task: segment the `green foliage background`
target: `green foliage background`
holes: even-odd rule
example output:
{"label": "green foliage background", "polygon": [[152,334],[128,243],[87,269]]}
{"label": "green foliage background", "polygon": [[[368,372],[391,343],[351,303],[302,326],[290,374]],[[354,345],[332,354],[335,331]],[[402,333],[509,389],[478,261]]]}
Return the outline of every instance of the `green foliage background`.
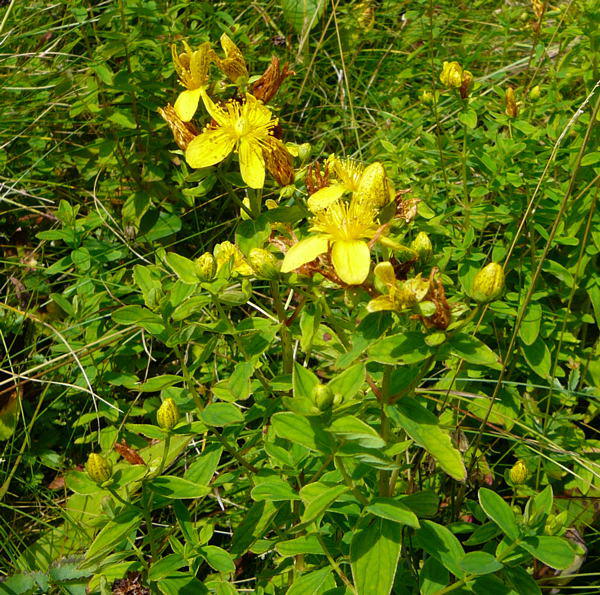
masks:
{"label": "green foliage background", "polygon": [[[538,28],[530,2],[450,1],[214,2],[112,1],[10,2],[1,7],[0,243],[3,249],[0,315],[0,434],[0,568],[14,578],[13,590],[80,592],[93,576],[93,589],[106,589],[129,570],[143,571],[148,582],[164,592],[183,592],[205,578],[211,590],[230,593],[234,578],[257,592],[319,592],[344,586],[327,565],[320,567],[309,557],[322,547],[349,546],[352,533],[387,540],[385,527],[338,525],[330,520],[315,541],[295,551],[286,513],[273,503],[272,491],[256,492],[262,481],[273,480],[272,490],[289,490],[264,469],[290,474],[294,491],[310,479],[290,473],[303,459],[302,445],[263,447],[262,433],[285,435],[282,399],[292,387],[292,377],[283,373],[275,338],[278,328],[260,310],[272,311],[264,286],[255,287],[254,305],[227,309],[228,325],[211,312],[201,319],[191,308],[170,326],[140,311],[149,298],[133,267],[154,265],[163,250],[192,258],[235,235],[238,212],[213,174],[188,169],[157,111],[178,93],[169,44],[184,37],[194,46],[227,32],[242,49],[253,73],[261,73],[275,54],[296,70],[274,101],[286,141],[311,144],[314,159],[333,153],[383,161],[397,189],[408,189],[421,200],[417,227],[407,229],[407,240],[419,230],[429,233],[448,294],[464,297],[476,272],[489,261],[506,262],[507,288],[503,299],[493,303],[478,324],[478,337],[508,364],[501,388],[497,386],[498,369],[483,355],[458,348],[422,382],[443,427],[455,429],[487,462],[473,470],[466,489],[444,476],[431,486],[445,506],[417,514],[448,526],[463,540],[469,514],[483,522],[476,489],[491,473],[496,491],[514,503],[507,472],[518,458],[526,462],[531,474],[519,497],[534,496],[551,484],[556,514],[566,509],[568,522],[586,536],[587,561],[571,584],[591,593],[600,571],[594,500],[599,494],[597,420],[600,377],[598,330],[600,307],[598,184],[600,165],[597,124],[599,3],[595,0],[571,0],[547,4]],[[171,395],[187,414],[194,440],[175,435],[169,453],[169,475],[194,484],[155,485],[154,513],[158,534],[139,543],[155,560],[149,569],[123,554],[122,540],[142,522],[131,510],[117,514],[119,533],[93,546],[83,567],[78,561],[112,512],[100,508],[103,495],[75,474],[74,489],[63,486],[64,474],[80,469],[90,451],[108,452],[123,438],[149,461],[160,459],[162,436],[153,425],[160,399]],[[339,333],[359,339],[349,305],[321,318],[309,308],[292,329],[314,371],[330,379],[355,360],[340,361]],[[438,79],[443,60],[457,60],[474,74],[475,85],[467,105],[442,89]],[[224,406],[196,420],[190,391],[168,380],[182,371],[187,383],[216,385]],[[419,561],[403,555],[393,581],[418,593]],[[508,84],[515,88],[520,111],[516,119],[505,115],[504,94]],[[240,453],[264,472],[250,484],[245,469],[228,450]],[[244,369],[236,335],[247,349],[256,349],[256,367]],[[160,498],[170,489],[193,490],[170,508]],[[169,286],[173,310],[188,298],[181,287]],[[263,375],[279,398],[268,400],[255,371]],[[120,488],[142,480],[125,467]],[[311,573],[301,574],[296,556],[306,554]],[[193,566],[184,564],[191,543],[198,559]],[[268,557],[278,539],[291,548]],[[64,523],[74,522],[79,531],[62,534]],[[270,188],[263,196],[280,201],[278,188]],[[205,435],[194,423],[221,429]],[[316,517],[341,495],[332,493]],[[420,548],[427,552],[427,532],[422,528]],[[432,104],[422,99],[423,90],[436,94]],[[368,361],[367,370],[378,377],[377,362]],[[390,538],[387,558],[399,557]],[[538,100],[529,97],[536,84],[542,89]],[[333,557],[353,557],[341,547]],[[239,385],[226,384],[233,371]],[[462,497],[463,510],[450,510]],[[299,511],[295,495],[291,515]]]}

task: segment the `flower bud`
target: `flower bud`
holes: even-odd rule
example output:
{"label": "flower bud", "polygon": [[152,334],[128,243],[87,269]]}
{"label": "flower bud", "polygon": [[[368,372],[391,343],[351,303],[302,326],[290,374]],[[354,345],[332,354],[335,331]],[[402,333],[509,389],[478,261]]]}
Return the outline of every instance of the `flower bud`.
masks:
{"label": "flower bud", "polygon": [[315,404],[319,410],[324,411],[328,410],[334,402],[335,396],[332,390],[326,385],[319,384],[314,387],[312,393],[312,397]]}
{"label": "flower bud", "polygon": [[284,199],[291,198],[294,194],[296,190],[295,186],[293,184],[289,184],[291,185],[284,186],[280,189],[279,193],[280,197]]}
{"label": "flower bud", "polygon": [[213,279],[216,272],[216,262],[214,257],[210,252],[206,252],[195,260],[195,265],[196,273],[201,280],[202,281],[209,281]]}
{"label": "flower bud", "polygon": [[505,94],[505,98],[506,106],[505,111],[506,115],[512,118],[517,117],[518,113],[518,108],[515,97],[514,90],[510,85],[506,90]]}
{"label": "flower bud", "polygon": [[161,405],[157,411],[157,422],[159,427],[164,430],[169,431],[173,429],[177,423],[180,416],[178,408],[175,402],[172,398],[167,398]]}
{"label": "flower bud", "polygon": [[469,95],[469,93],[473,83],[473,76],[471,72],[467,70],[464,70],[461,77],[460,94],[463,99],[466,99]]}
{"label": "flower bud", "polygon": [[251,266],[257,274],[258,276],[269,280],[273,280],[277,278],[279,273],[280,264],[277,258],[270,252],[262,248],[255,248],[250,251],[248,259]]}
{"label": "flower bud", "polygon": [[378,209],[386,205],[390,200],[389,182],[383,165],[379,162],[374,162],[367,166],[360,177],[357,187],[356,193],[360,201],[374,208]]}
{"label": "flower bud", "polygon": [[430,258],[433,252],[433,249],[431,241],[429,237],[426,233],[421,231],[417,235],[411,244],[411,248],[416,252],[421,262],[426,263]]}
{"label": "flower bud", "polygon": [[529,96],[530,100],[535,101],[536,101],[540,98],[541,94],[541,88],[539,85],[535,85],[529,92]]}
{"label": "flower bud", "polygon": [[449,87],[460,88],[463,82],[462,80],[463,70],[459,63],[455,61],[449,62],[444,61],[442,71],[440,75],[440,80],[445,86]]}
{"label": "flower bud", "polygon": [[305,142],[305,143],[300,144],[298,147],[298,155],[299,159],[303,162],[307,160],[309,158],[312,151],[312,147],[310,143]]}
{"label": "flower bud", "polygon": [[509,478],[513,485],[519,485],[524,484],[526,480],[528,475],[528,470],[523,460],[518,460],[510,470],[509,473]]}
{"label": "flower bud", "polygon": [[495,300],[500,296],[504,288],[504,272],[502,266],[497,263],[490,263],[482,269],[475,275],[472,288],[472,296],[478,303],[487,303]]}
{"label": "flower bud", "polygon": [[428,105],[433,105],[434,101],[434,96],[432,92],[428,90],[422,90],[422,91],[420,95],[420,100],[423,104]]}
{"label": "flower bud", "polygon": [[89,456],[85,466],[88,475],[96,484],[103,484],[111,478],[112,474],[112,463],[99,454],[95,453],[91,453]]}

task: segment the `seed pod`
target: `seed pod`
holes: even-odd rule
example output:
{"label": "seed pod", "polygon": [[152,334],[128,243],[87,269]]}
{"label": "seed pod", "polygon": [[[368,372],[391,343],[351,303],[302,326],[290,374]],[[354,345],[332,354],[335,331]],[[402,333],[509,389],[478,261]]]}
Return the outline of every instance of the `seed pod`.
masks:
{"label": "seed pod", "polygon": [[430,259],[433,252],[433,249],[431,241],[429,237],[426,233],[421,231],[417,235],[411,244],[411,248],[416,252],[421,262],[426,263]]}
{"label": "seed pod", "polygon": [[514,465],[509,472],[510,481],[515,485],[520,485],[525,483],[528,474],[528,470],[523,460],[518,460]]}
{"label": "seed pod", "polygon": [[497,263],[489,263],[475,275],[472,288],[472,296],[478,303],[487,303],[495,300],[501,295],[504,288],[504,272],[502,266]]}
{"label": "seed pod", "polygon": [[91,453],[88,458],[85,467],[89,477],[98,484],[102,484],[109,480],[112,475],[112,463],[99,454],[95,453]]}
{"label": "seed pod", "polygon": [[157,422],[160,428],[169,432],[177,423],[180,416],[178,408],[175,402],[172,398],[167,398],[162,404],[157,411]]}
{"label": "seed pod", "polygon": [[196,272],[201,281],[209,281],[213,279],[216,271],[216,263],[215,259],[211,253],[207,252],[203,254],[195,260]]}
{"label": "seed pod", "polygon": [[335,400],[335,396],[332,390],[326,385],[319,384],[313,389],[312,396],[313,400],[318,409],[322,411],[326,411],[331,407]]}
{"label": "seed pod", "polygon": [[461,77],[460,94],[463,99],[466,99],[469,95],[470,90],[473,84],[473,76],[471,72],[467,70],[464,70]]}
{"label": "seed pod", "polygon": [[261,248],[255,248],[250,251],[248,259],[250,264],[258,276],[272,281],[278,277],[280,267],[280,263],[276,257],[270,252]]}

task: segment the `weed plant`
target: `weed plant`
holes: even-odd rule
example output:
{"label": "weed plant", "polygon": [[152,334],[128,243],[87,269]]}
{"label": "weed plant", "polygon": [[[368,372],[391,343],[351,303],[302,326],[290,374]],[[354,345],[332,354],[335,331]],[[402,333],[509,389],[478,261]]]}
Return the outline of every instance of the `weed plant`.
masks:
{"label": "weed plant", "polygon": [[597,522],[600,473],[596,422],[600,396],[599,174],[598,127],[600,99],[598,0],[520,1],[278,0],[176,3],[134,0],[18,3],[13,0],[0,6],[2,111],[0,133],[0,238],[2,246],[0,321],[0,592],[12,593],[359,593],[596,593],[600,572]]}

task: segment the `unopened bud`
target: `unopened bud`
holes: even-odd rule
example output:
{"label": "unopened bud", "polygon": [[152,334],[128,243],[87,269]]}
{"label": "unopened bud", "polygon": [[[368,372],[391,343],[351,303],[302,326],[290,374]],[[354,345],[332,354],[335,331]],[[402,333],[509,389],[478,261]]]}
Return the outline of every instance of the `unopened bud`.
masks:
{"label": "unopened bud", "polygon": [[528,475],[528,471],[527,467],[523,461],[519,460],[512,467],[509,472],[509,478],[513,485],[519,485],[524,484],[526,480]]}
{"label": "unopened bud", "polygon": [[471,72],[465,69],[462,74],[460,89],[460,94],[463,99],[466,99],[469,95],[469,93],[473,84],[473,76]]}
{"label": "unopened bud", "polygon": [[328,410],[332,406],[334,402],[335,396],[332,390],[326,385],[319,384],[314,387],[312,393],[312,397],[315,404],[319,410],[324,411]]}
{"label": "unopened bud", "polygon": [[160,428],[164,430],[169,431],[174,428],[178,421],[180,416],[178,408],[175,402],[172,398],[167,398],[161,405],[157,411],[157,423]]}
{"label": "unopened bud", "polygon": [[506,90],[505,94],[505,98],[506,106],[505,111],[506,115],[512,118],[517,117],[518,113],[518,108],[515,97],[514,90],[510,85]]}
{"label": "unopened bud", "polygon": [[430,259],[433,252],[433,247],[431,241],[429,237],[426,233],[421,231],[417,235],[411,244],[411,248],[416,252],[421,262],[426,263]]}
{"label": "unopened bud", "polygon": [[290,184],[291,185],[284,186],[280,189],[279,193],[280,197],[284,199],[291,198],[294,194],[296,189],[294,185]]}
{"label": "unopened bud", "polygon": [[272,281],[278,277],[280,266],[278,259],[270,252],[262,248],[255,248],[250,251],[248,259],[251,266],[257,274],[258,276]]}
{"label": "unopened bud", "polygon": [[374,162],[366,167],[359,180],[356,193],[360,201],[373,207],[378,209],[386,205],[390,200],[390,185],[383,165],[379,162]]}
{"label": "unopened bud", "polygon": [[312,149],[312,147],[310,143],[303,143],[298,146],[298,155],[299,159],[303,162],[307,160],[310,156]]}
{"label": "unopened bud", "polygon": [[88,458],[85,467],[89,477],[97,484],[102,484],[109,480],[112,475],[112,463],[97,453],[91,453]]}
{"label": "unopened bud", "polygon": [[539,85],[535,85],[529,92],[529,96],[530,100],[535,101],[536,101],[540,98],[541,94],[541,88]]}
{"label": "unopened bud", "polygon": [[475,275],[472,288],[472,296],[478,303],[487,303],[495,300],[500,296],[504,288],[504,272],[502,266],[497,263],[489,263]]}
{"label": "unopened bud", "polygon": [[196,273],[201,280],[202,281],[209,281],[213,279],[216,272],[216,262],[214,257],[210,252],[206,252],[195,260],[195,265]]}
{"label": "unopened bud", "polygon": [[420,100],[423,104],[428,105],[433,105],[434,101],[434,96],[432,92],[428,90],[423,90],[420,95]]}

